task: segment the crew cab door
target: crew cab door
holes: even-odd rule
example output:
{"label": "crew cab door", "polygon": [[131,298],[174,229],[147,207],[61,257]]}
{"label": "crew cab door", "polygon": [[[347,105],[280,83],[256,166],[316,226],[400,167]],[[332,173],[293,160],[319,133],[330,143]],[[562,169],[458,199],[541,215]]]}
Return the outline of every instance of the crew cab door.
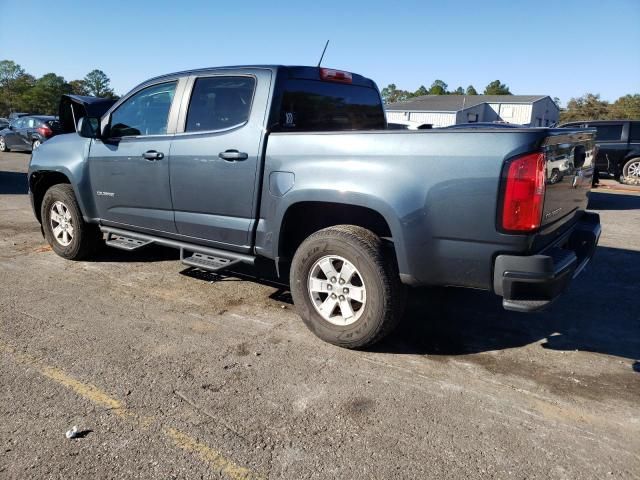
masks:
{"label": "crew cab door", "polygon": [[170,179],[176,226],[179,234],[240,251],[249,250],[251,241],[251,234],[257,215],[257,200],[260,191],[259,178],[260,155],[272,72],[260,69],[243,69],[191,77],[186,87],[178,128],[171,147]]}
{"label": "crew cab door", "polygon": [[96,206],[102,223],[113,224],[164,232],[175,232],[169,181],[169,169],[171,141],[174,132],[178,106],[177,95],[178,79],[146,86],[130,95],[109,114],[105,131],[107,138],[92,140],[88,159],[91,187],[96,198]]}

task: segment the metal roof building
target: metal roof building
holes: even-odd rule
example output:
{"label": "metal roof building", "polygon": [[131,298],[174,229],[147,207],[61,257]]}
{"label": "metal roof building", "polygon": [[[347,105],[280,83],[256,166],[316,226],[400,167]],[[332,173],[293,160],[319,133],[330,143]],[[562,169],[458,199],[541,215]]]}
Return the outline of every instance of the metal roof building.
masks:
{"label": "metal roof building", "polygon": [[537,95],[426,95],[395,103],[385,105],[388,121],[401,120],[407,120],[431,124],[435,127],[441,127],[463,123],[488,122],[505,122],[533,126],[549,126],[559,121],[559,108],[549,96]]}

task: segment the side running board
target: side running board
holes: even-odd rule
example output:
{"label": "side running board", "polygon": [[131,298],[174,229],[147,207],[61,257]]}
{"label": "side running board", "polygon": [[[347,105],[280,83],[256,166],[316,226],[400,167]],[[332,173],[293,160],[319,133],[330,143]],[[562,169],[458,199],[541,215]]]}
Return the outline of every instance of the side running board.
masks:
{"label": "side running board", "polygon": [[180,250],[180,259],[184,264],[201,269],[215,272],[239,263],[254,265],[255,257],[250,255],[197,245],[150,235],[133,232],[111,227],[101,226],[101,231],[107,234],[106,245],[130,251],[152,244],[156,244]]}

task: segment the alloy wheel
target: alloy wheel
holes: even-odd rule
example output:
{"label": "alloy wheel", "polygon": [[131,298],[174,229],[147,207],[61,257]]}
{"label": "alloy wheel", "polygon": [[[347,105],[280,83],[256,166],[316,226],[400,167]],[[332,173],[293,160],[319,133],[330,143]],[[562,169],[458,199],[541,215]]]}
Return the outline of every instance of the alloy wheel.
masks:
{"label": "alloy wheel", "polygon": [[307,284],[310,297],[316,310],[326,321],[339,326],[347,326],[357,321],[363,313],[366,302],[366,288],[361,274],[353,264],[344,258],[336,255],[327,255],[316,261],[310,270]]}
{"label": "alloy wheel", "polygon": [[56,201],[52,206],[50,212],[50,222],[53,235],[56,241],[61,245],[65,247],[69,246],[73,239],[74,235],[73,220],[70,212],[67,206],[62,201]]}

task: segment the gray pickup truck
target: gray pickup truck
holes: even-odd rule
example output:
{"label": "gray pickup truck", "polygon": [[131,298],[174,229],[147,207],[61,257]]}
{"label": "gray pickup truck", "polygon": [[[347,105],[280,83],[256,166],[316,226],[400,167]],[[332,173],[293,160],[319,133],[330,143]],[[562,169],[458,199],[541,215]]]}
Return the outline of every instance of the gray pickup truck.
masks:
{"label": "gray pickup truck", "polygon": [[273,261],[278,276],[288,276],[297,311],[311,330],[322,339],[347,348],[362,347],[383,338],[401,318],[407,286],[460,286],[486,290],[503,297],[504,308],[521,311],[539,310],[558,297],[593,255],[600,233],[599,215],[585,211],[593,172],[594,131],[581,129],[509,128],[388,130],[382,102],[374,81],[348,72],[315,67],[248,66],[195,70],[161,76],[142,83],[113,105],[97,106],[86,100],[61,102],[60,119],[69,133],[56,136],[33,152],[28,177],[33,208],[48,243],[59,256],[74,260],[88,258],[101,243],[131,251],[152,243],[177,248],[185,264],[214,272],[240,263],[253,264],[259,256]]}

